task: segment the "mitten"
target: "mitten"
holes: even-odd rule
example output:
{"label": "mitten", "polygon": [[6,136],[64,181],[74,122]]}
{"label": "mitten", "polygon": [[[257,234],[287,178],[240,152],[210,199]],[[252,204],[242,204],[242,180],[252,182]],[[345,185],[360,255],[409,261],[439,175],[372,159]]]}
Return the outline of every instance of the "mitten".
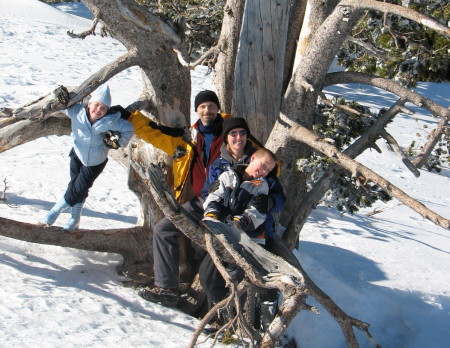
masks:
{"label": "mitten", "polygon": [[120,112],[121,114],[121,118],[125,119],[126,121],[131,116],[131,112],[130,112],[124,108],[120,105],[114,105],[116,106],[111,106],[109,110],[109,113],[113,113]]}
{"label": "mitten", "polygon": [[120,148],[119,140],[120,138],[120,133],[116,131],[107,131],[104,136],[103,139],[104,144],[108,147],[112,149],[116,149]]}
{"label": "mitten", "polygon": [[61,85],[53,91],[53,93],[58,102],[62,104],[62,105],[66,105],[69,103],[70,99],[69,93],[66,87],[62,85]]}

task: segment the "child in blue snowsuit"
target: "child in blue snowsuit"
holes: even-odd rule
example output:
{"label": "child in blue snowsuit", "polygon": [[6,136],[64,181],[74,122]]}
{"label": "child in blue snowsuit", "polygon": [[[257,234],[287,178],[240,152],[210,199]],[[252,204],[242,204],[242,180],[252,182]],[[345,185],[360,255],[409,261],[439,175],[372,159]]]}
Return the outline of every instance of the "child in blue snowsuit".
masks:
{"label": "child in blue snowsuit", "polygon": [[[108,85],[101,85],[92,94],[88,104],[76,104],[62,111],[71,119],[73,146],[70,152],[70,173],[71,179],[64,195],[44,217],[44,223],[51,226],[65,209],[71,208],[71,217],[63,228],[70,231],[78,228],[80,220],[82,208],[89,191],[96,179],[106,166],[109,148],[125,147],[132,136],[134,130],[132,124],[121,118],[120,112],[108,113],[112,101]],[[116,137],[112,144],[104,141],[105,135],[108,131],[113,131]]]}

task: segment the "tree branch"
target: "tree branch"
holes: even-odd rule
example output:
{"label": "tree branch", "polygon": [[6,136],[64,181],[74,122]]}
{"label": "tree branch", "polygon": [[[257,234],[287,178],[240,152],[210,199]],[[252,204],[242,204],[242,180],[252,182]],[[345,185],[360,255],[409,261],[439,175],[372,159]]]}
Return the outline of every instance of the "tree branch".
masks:
{"label": "tree branch", "polygon": [[83,39],[90,35],[95,35],[95,31],[96,27],[100,20],[99,18],[95,17],[92,23],[92,27],[78,34],[73,33],[73,30],[69,31],[67,31],[67,35],[71,37],[72,38],[79,38]]}
{"label": "tree branch", "polygon": [[348,36],[346,40],[351,42],[359,46],[369,53],[376,56],[382,60],[384,61],[388,61],[389,57],[386,53],[386,52],[372,45],[367,43],[364,41],[360,39],[355,38],[351,36]]}
{"label": "tree branch", "polygon": [[341,152],[334,146],[326,142],[321,138],[306,128],[297,124],[291,123],[291,134],[294,139],[298,141],[306,144],[328,156],[332,161],[340,165],[352,173],[353,178],[361,175],[365,178],[378,184],[381,188],[418,213],[425,218],[450,231],[450,221],[429,209],[424,205],[411,197],[394,185],[363,165],[353,160],[353,159]]}
{"label": "tree branch", "polygon": [[358,83],[371,85],[385,90],[395,94],[404,99],[422,108],[429,110],[434,115],[440,115],[449,118],[450,116],[450,110],[434,102],[428,98],[422,96],[390,80],[363,73],[351,72],[337,72],[333,73],[330,73],[326,76],[323,87],[336,84],[347,83]]}
{"label": "tree branch", "polygon": [[448,117],[443,117],[439,122],[437,127],[429,134],[428,138],[428,142],[424,145],[423,150],[411,163],[417,168],[421,168],[427,161],[432,152],[436,145],[438,143],[448,124]]}
{"label": "tree branch", "polygon": [[6,197],[6,190],[10,187],[8,186],[7,185],[7,180],[5,177],[3,182],[4,184],[4,188],[2,193],[2,197],[0,198],[0,202],[4,202],[8,207],[15,208],[18,206],[10,203]]}
{"label": "tree branch", "polygon": [[344,0],[340,2],[339,6],[345,7],[348,6],[358,9],[374,10],[386,13],[386,12],[406,18],[412,20],[440,33],[445,36],[450,37],[450,28],[449,28],[434,20],[424,15],[406,7],[400,5],[390,4],[390,3],[372,0]]}
{"label": "tree branch", "polygon": [[173,47],[173,51],[177,54],[178,59],[181,65],[182,65],[189,68],[190,70],[194,70],[196,66],[201,65],[205,60],[208,56],[219,53],[220,49],[217,44],[208,50],[200,57],[194,62],[190,63],[185,60],[183,56],[181,51],[176,47]]}
{"label": "tree branch", "polygon": [[381,133],[381,135],[388,143],[394,151],[402,160],[402,161],[409,170],[413,173],[415,177],[419,177],[420,173],[407,157],[393,136],[388,133],[387,131],[383,130]]}
{"label": "tree branch", "polygon": [[107,65],[92,75],[79,86],[73,89],[70,95],[70,101],[68,105],[63,105],[57,101],[52,93],[28,104],[22,107],[12,110],[13,117],[20,119],[29,118],[43,118],[50,114],[68,107],[80,101],[100,85],[104,83],[117,74],[126,69],[137,64],[138,60],[136,55],[136,51],[132,50],[117,59],[113,62]]}
{"label": "tree branch", "polygon": [[[319,180],[307,194],[303,198],[300,202],[298,207],[294,211],[296,212],[288,223],[284,237],[289,246],[293,248],[298,241],[300,232],[307,218],[323,196],[337,177],[345,172],[345,169],[335,164],[331,164],[324,172]],[[370,129],[352,144],[345,149],[344,153],[353,158],[355,158],[373,144],[378,138],[380,131],[402,110],[405,99],[400,99],[390,108],[377,119]]]}

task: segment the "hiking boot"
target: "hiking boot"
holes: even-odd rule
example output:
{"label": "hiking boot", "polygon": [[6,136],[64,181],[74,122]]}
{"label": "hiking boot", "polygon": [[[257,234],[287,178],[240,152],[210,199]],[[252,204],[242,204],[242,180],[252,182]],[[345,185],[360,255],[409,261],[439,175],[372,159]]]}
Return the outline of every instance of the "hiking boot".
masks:
{"label": "hiking boot", "polygon": [[179,295],[176,289],[167,289],[155,286],[151,288],[147,287],[141,287],[138,291],[138,295],[142,298],[146,300],[151,302],[160,304],[167,307],[176,307],[177,303],[178,303]]}

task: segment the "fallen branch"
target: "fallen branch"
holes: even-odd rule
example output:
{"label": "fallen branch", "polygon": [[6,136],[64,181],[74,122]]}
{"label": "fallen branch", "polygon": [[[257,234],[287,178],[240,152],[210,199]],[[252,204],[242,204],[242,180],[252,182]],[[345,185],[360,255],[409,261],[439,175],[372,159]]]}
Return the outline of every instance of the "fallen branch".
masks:
{"label": "fallen branch", "polygon": [[[308,310],[318,313],[317,309],[305,303],[310,287],[314,292],[314,297],[329,311],[342,327],[349,346],[357,346],[357,341],[351,329],[355,326],[362,330],[371,338],[368,328],[368,324],[362,322],[347,315],[322,291],[309,279],[303,269],[299,266],[298,261],[282,241],[277,241],[277,245],[281,245],[285,247],[277,247],[283,257],[287,257],[288,263],[282,258],[267,251],[255,243],[245,234],[226,224],[208,221],[202,223],[194,219],[186,213],[170,193],[159,166],[151,165],[144,180],[148,185],[159,206],[166,216],[188,237],[195,240],[197,244],[207,249],[205,238],[198,238],[206,233],[211,234],[213,245],[221,260],[230,259],[243,268],[249,281],[258,287],[275,288],[283,294],[283,300],[278,313],[261,340],[260,346],[271,347],[276,340],[286,329],[300,310]],[[192,342],[197,339],[201,329],[197,329]],[[222,302],[212,309],[217,310],[227,302]],[[234,245],[239,245],[240,249],[239,254],[235,249]],[[213,313],[209,312],[207,321],[211,318]],[[238,286],[237,294],[241,291]],[[308,279],[307,283],[303,282]]]}
{"label": "fallen branch", "polygon": [[387,142],[398,156],[400,157],[402,161],[409,170],[413,173],[415,177],[419,177],[420,173],[418,169],[414,166],[400,147],[399,145],[393,136],[386,131],[384,129],[381,133],[381,135]]}
{"label": "fallen branch", "polygon": [[10,203],[6,197],[6,190],[10,187],[8,186],[7,185],[7,179],[5,178],[3,182],[4,182],[4,187],[3,191],[2,196],[0,199],[0,202],[4,202],[8,207],[15,208],[18,206]]}

